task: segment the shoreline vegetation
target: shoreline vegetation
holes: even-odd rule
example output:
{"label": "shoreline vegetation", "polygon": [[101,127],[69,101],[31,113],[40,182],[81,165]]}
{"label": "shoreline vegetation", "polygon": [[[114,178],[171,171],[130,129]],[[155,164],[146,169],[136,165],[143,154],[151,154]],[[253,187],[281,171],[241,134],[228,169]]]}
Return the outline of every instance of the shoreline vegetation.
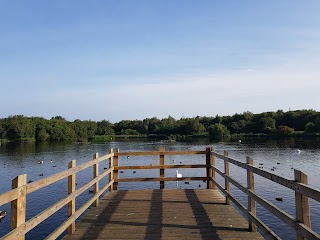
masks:
{"label": "shoreline vegetation", "polygon": [[177,120],[170,116],[166,118],[160,119],[154,117],[141,120],[124,120],[114,123],[104,120],[96,122],[89,120],[83,120],[78,119],[72,122],[67,120],[61,116],[53,117],[49,120],[42,117],[27,117],[22,115],[8,116],[10,117],[0,119],[0,142],[23,141],[27,142],[38,141],[65,141],[86,142],[90,141],[95,142],[111,141],[125,139],[146,139],[172,141],[196,138],[234,138],[257,137],[269,138],[296,137],[320,137],[320,112],[313,110],[304,110],[286,111],[279,110],[275,112],[265,112],[257,114],[246,112],[229,116],[202,117],[184,118]]}

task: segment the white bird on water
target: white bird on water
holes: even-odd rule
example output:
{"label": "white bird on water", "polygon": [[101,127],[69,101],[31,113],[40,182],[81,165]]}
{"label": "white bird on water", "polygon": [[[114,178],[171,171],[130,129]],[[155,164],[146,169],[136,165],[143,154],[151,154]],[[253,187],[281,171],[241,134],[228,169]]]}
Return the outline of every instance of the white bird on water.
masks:
{"label": "white bird on water", "polygon": [[182,178],[182,174],[177,171],[179,170],[176,170],[176,177],[178,178]]}
{"label": "white bird on water", "polygon": [[300,149],[299,149],[297,149],[297,153],[299,153],[300,155],[301,151]]}

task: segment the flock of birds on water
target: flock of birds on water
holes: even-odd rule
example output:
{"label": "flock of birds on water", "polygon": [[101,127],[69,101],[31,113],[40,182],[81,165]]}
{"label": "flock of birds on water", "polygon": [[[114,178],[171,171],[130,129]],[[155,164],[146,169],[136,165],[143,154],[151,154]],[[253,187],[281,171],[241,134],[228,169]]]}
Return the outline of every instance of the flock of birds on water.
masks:
{"label": "flock of birds on water", "polygon": [[[0,211],[0,224],[3,218],[4,219],[6,217],[7,213],[7,211]],[[182,178],[182,174],[177,171],[179,170],[176,170],[176,178]],[[281,197],[276,197],[275,200],[282,202],[283,202],[283,198]],[[259,163],[259,169],[263,169],[263,163]],[[44,161],[39,159],[38,164],[44,164]],[[302,151],[300,149],[296,149],[296,151],[299,155]],[[277,168],[275,167],[273,167],[269,170],[273,171]],[[89,193],[94,193],[94,190],[90,190],[89,188]],[[176,163],[176,160],[172,160],[172,163]],[[44,174],[42,173],[38,175],[40,176],[44,176]],[[190,184],[189,181],[186,181],[185,184]],[[29,183],[34,182],[31,180],[27,182]],[[120,173],[124,174],[124,171],[120,171]],[[50,163],[53,163],[53,161],[51,158]],[[237,141],[240,143],[243,141],[239,140]],[[201,185],[201,184],[199,184],[198,186],[200,189]],[[137,173],[135,172],[137,171],[133,171],[133,174]],[[127,156],[127,160],[128,159],[131,157]],[[51,166],[54,167],[58,167],[55,165]],[[104,169],[109,169],[106,167],[104,167]],[[280,162],[277,162],[277,164],[280,164]],[[203,182],[206,182],[204,179]],[[180,164],[182,163],[180,160]],[[154,164],[150,164],[151,166]],[[293,167],[290,168],[293,169]],[[77,186],[77,183],[76,184]]]}

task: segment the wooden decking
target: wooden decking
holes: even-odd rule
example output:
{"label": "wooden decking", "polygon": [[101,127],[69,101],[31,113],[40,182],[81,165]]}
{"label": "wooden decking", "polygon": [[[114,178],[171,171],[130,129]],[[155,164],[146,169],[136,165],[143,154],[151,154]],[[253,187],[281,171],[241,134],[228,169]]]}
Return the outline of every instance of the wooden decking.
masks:
{"label": "wooden decking", "polygon": [[226,205],[224,197],[217,190],[207,189],[163,189],[161,190],[119,190],[108,193],[100,202],[99,206],[91,208],[81,219],[76,225],[76,231],[74,235],[65,236],[63,239],[148,239],[152,240],[169,239],[167,240],[188,239],[192,240],[199,239],[264,239],[259,233],[248,231],[248,223],[235,209],[232,205]]}

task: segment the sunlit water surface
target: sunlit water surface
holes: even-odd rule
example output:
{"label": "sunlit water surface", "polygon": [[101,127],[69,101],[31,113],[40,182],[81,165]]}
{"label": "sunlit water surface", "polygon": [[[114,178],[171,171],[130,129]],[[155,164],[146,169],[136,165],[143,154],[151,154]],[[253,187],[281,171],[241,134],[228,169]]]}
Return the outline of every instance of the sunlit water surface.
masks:
{"label": "sunlit water surface", "polygon": [[[216,152],[221,153],[225,150],[229,152],[229,156],[244,162],[247,156],[253,158],[255,166],[263,166],[264,170],[271,171],[271,168],[277,168],[271,173],[293,179],[293,168],[301,170],[308,175],[310,186],[320,189],[320,140],[285,139],[279,140],[243,139],[241,143],[237,142],[210,142],[206,140],[199,140],[191,142],[180,142],[172,143],[156,142],[134,141],[86,144],[68,143],[39,143],[3,144],[0,148],[0,193],[10,190],[12,179],[21,174],[27,173],[27,181],[35,181],[67,169],[68,163],[75,158],[78,165],[90,160],[96,151],[101,155],[107,154],[111,148],[117,147],[122,151],[157,151],[161,146],[168,150],[203,150],[208,146],[213,146]],[[65,179],[33,193],[27,196],[27,220],[31,218],[67,195],[67,180]],[[257,193],[269,201],[293,216],[295,216],[294,198],[294,191],[273,183],[261,177],[256,176],[255,188]],[[43,239],[62,223],[67,218],[67,208],[64,207],[44,222],[28,233],[26,239]],[[257,203],[257,215],[274,231],[283,239],[295,239],[295,232],[280,220],[275,217]],[[205,158],[200,155],[192,156],[166,156],[166,164],[173,164],[173,160],[178,164],[205,164]],[[120,158],[120,165],[140,165],[159,164],[159,156]],[[320,234],[320,204],[312,200],[310,202],[312,228]],[[119,189],[146,189],[159,188],[159,182],[143,182],[139,183],[119,183]],[[159,175],[159,170],[136,171],[136,173],[130,170],[120,173],[120,177],[153,177]],[[201,181],[194,181],[189,184],[172,182],[166,182],[166,188],[205,188],[206,184]],[[0,207],[2,211],[6,210],[9,214],[0,224],[0,237],[6,234],[10,228],[10,204]],[[230,174],[246,187],[246,171],[230,165]],[[77,187],[81,186],[92,178],[92,168],[77,174]],[[179,172],[184,176],[205,176],[205,169],[180,169]],[[246,207],[248,199],[241,191],[231,186],[231,191]],[[77,198],[76,205],[77,209],[91,197],[90,192],[85,192]],[[172,177],[176,174],[175,169],[166,169],[165,173],[166,177]],[[100,166],[100,172],[104,171],[104,168],[108,166],[108,162],[102,162]],[[223,169],[222,161],[217,159],[217,166]],[[283,202],[276,201],[275,197],[283,197]],[[100,182],[100,187],[107,183],[107,179]],[[219,182],[223,184],[224,180],[218,177]],[[37,164],[42,160],[44,164]],[[302,150],[299,154],[297,149]]]}

